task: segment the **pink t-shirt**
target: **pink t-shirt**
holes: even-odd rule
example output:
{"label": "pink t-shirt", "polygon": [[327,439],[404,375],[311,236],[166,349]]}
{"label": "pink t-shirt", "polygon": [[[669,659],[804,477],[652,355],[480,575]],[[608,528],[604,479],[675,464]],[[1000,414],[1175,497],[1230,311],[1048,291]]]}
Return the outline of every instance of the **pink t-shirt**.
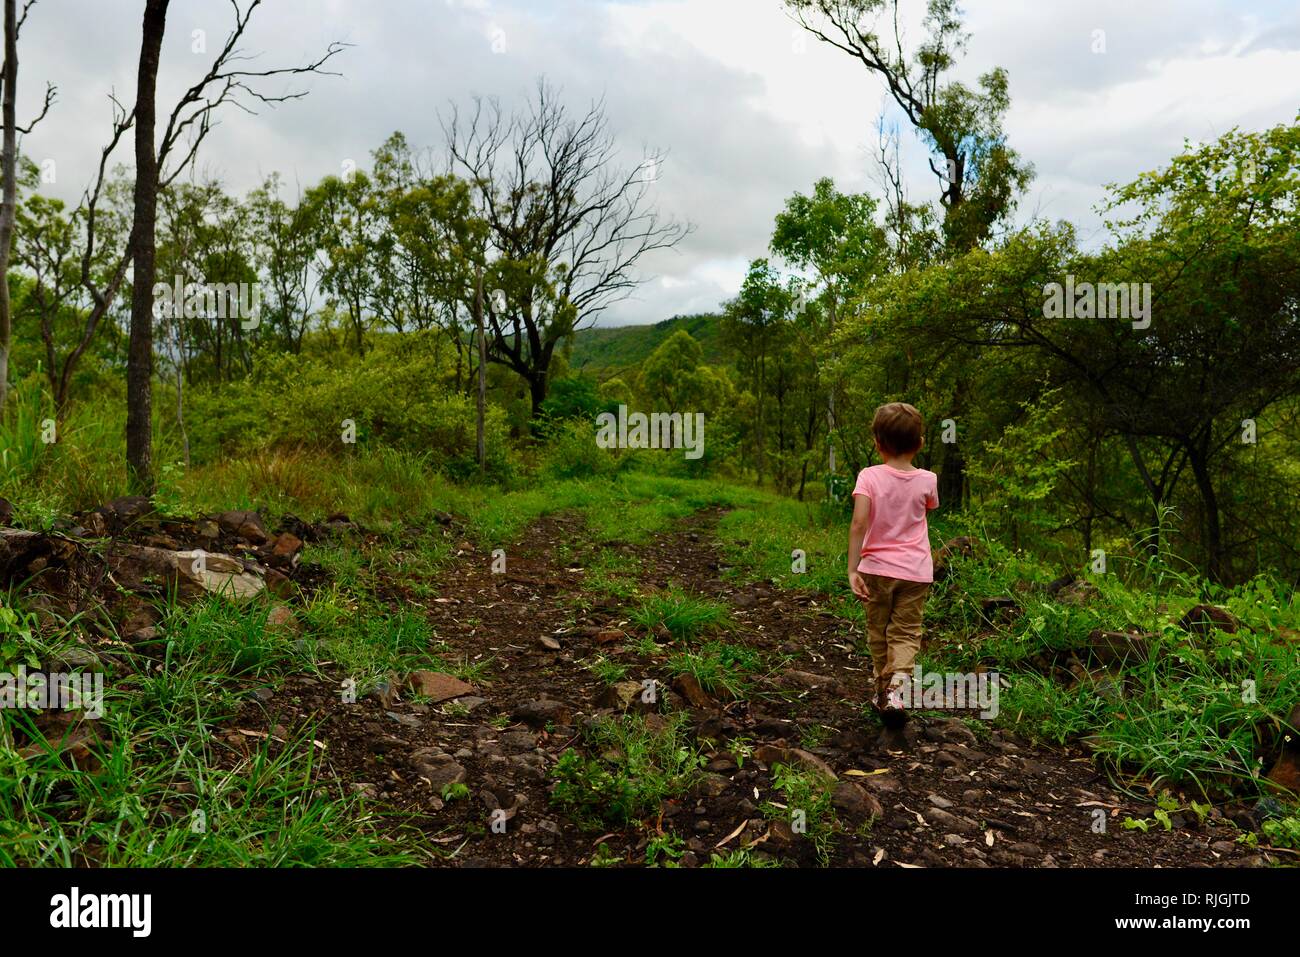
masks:
{"label": "pink t-shirt", "polygon": [[859,572],[910,581],[933,582],[933,567],[928,533],[927,512],[938,506],[937,475],[923,468],[905,471],[881,463],[864,469],[859,473],[853,495],[867,495],[871,503],[871,525],[863,543]]}

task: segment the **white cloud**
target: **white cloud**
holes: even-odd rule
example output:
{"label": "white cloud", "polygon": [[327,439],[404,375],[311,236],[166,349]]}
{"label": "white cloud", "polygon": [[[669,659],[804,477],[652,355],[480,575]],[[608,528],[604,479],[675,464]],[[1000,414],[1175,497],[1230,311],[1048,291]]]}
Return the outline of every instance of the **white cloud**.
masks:
{"label": "white cloud", "polygon": [[[602,96],[628,165],[638,163],[644,146],[667,149],[668,159],[654,190],[663,213],[694,222],[698,228],[677,250],[657,254],[646,262],[649,282],[601,321],[642,322],[713,308],[737,290],[749,259],[765,254],[773,218],[789,195],[830,174],[843,189],[873,189],[874,124],[886,102],[881,83],[847,56],[800,33],[777,0],[652,0],[646,3],[466,0],[281,0],[259,8],[245,46],[269,66],[301,62],[337,38],[355,45],[336,61],[343,76],[306,78],[308,98],[251,116],[229,110],[202,148],[202,165],[242,191],[277,169],[289,183],[309,184],[350,158],[361,162],[394,129],[419,146],[441,143],[437,112],[477,94],[498,95],[508,107],[522,103],[541,73],[557,83],[576,110]],[[965,5],[972,39],[957,74],[968,82],[996,64],[1009,69],[1013,102],[1006,126],[1012,144],[1038,171],[1021,213],[1075,220],[1085,236],[1098,234],[1092,207],[1103,198],[1102,183],[1128,179],[1167,160],[1187,138],[1208,140],[1235,125],[1251,130],[1295,119],[1300,90],[1300,18],[1291,5],[1273,0],[1053,0],[970,0]],[[133,94],[140,14],[138,5],[97,0],[47,0],[34,7],[21,44],[20,115],[34,114],[47,79],[60,85],[60,99],[51,115],[23,145],[30,156],[57,160],[56,194],[73,201],[90,178],[108,129],[110,89],[128,102]],[[203,0],[173,0],[162,63],[160,107],[170,103],[205,64],[190,48],[192,29],[205,29],[211,51],[229,28],[229,8]],[[919,144],[904,140],[913,199],[936,193]],[[1097,29],[1105,30],[1106,53],[1091,52]],[[118,156],[130,160],[129,139]]]}

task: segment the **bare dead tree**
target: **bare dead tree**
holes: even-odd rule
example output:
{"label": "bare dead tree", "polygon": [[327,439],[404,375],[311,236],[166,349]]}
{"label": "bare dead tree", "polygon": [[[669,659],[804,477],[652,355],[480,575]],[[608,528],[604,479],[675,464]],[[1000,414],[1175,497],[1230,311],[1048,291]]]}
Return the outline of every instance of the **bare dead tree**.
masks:
{"label": "bare dead tree", "polygon": [[243,67],[253,58],[238,47],[261,0],[252,0],[244,7],[231,0],[235,23],[204,77],[184,91],[165,122],[162,138],[155,147],[157,69],[169,0],[146,0],[134,114],[136,163],[135,208],[131,239],[133,284],[127,378],[127,471],[132,487],[147,494],[153,490],[152,449],[153,301],[156,258],[155,239],[158,190],[170,184],[193,160],[214,123],[214,114],[227,104],[255,115],[257,105],[273,105],[304,97],[307,91],[290,91],[275,95],[255,89],[256,82],[274,77],[308,74],[330,74],[322,67],[347,46],[333,41],[322,55],[301,66],[256,70]]}
{"label": "bare dead tree", "polygon": [[55,98],[55,87],[47,85],[43,107],[39,115],[25,127],[18,124],[16,118],[17,79],[19,66],[17,48],[20,31],[36,0],[26,0],[19,14],[15,0],[4,0],[4,61],[0,71],[0,125],[2,129],[2,144],[0,148],[2,184],[0,206],[0,414],[6,405],[8,390],[8,369],[12,335],[12,309],[8,285],[8,276],[17,211],[18,155],[17,139],[19,133],[27,134],[46,116]]}
{"label": "bare dead tree", "polygon": [[662,220],[650,201],[650,191],[665,154],[647,151],[638,167],[628,170],[617,167],[617,149],[601,102],[596,102],[580,117],[571,116],[552,87],[539,79],[535,99],[527,110],[507,117],[496,99],[475,99],[473,113],[465,119],[455,107],[443,124],[451,166],[471,180],[480,214],[489,226],[492,281],[497,284],[484,303],[490,334],[489,360],[509,367],[528,383],[534,417],[547,395],[549,369],[556,346],[616,302],[626,299],[643,280],[637,264],[649,252],[673,247],[691,231],[691,225]]}

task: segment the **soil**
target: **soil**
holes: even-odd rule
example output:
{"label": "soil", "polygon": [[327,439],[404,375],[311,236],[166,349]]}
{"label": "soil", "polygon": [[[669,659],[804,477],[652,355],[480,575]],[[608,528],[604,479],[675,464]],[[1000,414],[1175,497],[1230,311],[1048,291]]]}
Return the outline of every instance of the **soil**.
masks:
{"label": "soil", "polygon": [[[668,831],[685,839],[684,867],[708,863],[710,855],[747,847],[755,854],[811,867],[819,863],[812,842],[784,821],[768,821],[761,805],[783,797],[773,786],[772,765],[781,762],[828,768],[836,777],[835,808],[841,827],[828,857],[832,867],[1091,867],[1264,866],[1275,856],[1234,842],[1240,831],[1216,808],[1204,822],[1175,815],[1172,828],[1125,829],[1125,818],[1150,819],[1153,806],[1119,788],[1082,750],[1044,747],[983,723],[977,735],[966,721],[934,713],[914,714],[901,732],[887,732],[864,704],[869,683],[869,658],[858,651],[863,637],[853,624],[831,614],[814,593],[733,581],[712,532],[721,511],[710,509],[645,544],[610,546],[641,561],[636,579],[644,589],[673,585],[728,605],[735,625],[725,640],[761,649],[783,665],[762,679],[745,700],[719,701],[681,684],[660,696],[660,707],[687,708],[693,735],[711,763],[697,793],[664,804],[660,816],[614,831],[584,829],[549,800],[549,772],[564,750],[583,747],[582,724],[609,709],[605,683],[583,664],[599,654],[628,668],[628,678],[672,684],[662,665],[673,646],[642,659],[627,605],[589,592],[584,569],[601,546],[586,544],[580,518],[560,514],[535,523],[515,543],[505,543],[506,572],[494,574],[492,555],[463,542],[428,599],[394,586],[387,597],[396,605],[424,609],[448,660],[488,663],[482,683],[450,704],[415,701],[398,680],[343,706],[337,681],[293,676],[276,690],[252,693],[224,733],[232,750],[248,750],[265,734],[282,739],[311,734],[328,773],[401,822],[403,840],[425,843],[436,866],[587,866],[602,844],[601,860],[643,865],[649,840]],[[439,793],[448,781],[461,781],[469,795],[446,801]],[[739,740],[752,749],[739,765],[729,746]]]}

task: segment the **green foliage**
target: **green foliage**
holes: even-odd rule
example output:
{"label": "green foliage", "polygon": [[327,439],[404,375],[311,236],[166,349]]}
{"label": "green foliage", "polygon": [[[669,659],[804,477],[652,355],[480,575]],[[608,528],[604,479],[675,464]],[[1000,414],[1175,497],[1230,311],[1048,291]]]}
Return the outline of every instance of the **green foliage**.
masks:
{"label": "green foliage", "polygon": [[677,588],[670,588],[663,592],[647,596],[631,614],[631,622],[648,631],[654,631],[662,626],[674,639],[690,639],[728,624],[729,618],[726,607],[716,602],[696,597]]}
{"label": "green foliage", "polygon": [[654,814],[664,800],[686,794],[697,778],[705,759],[688,744],[685,716],[670,715],[661,727],[652,728],[637,714],[596,719],[583,730],[587,746],[597,757],[588,757],[576,748],[564,751],[550,773],[555,783],[551,800],[590,826],[624,826]]}
{"label": "green foliage", "polygon": [[766,801],[761,808],[767,819],[783,821],[790,826],[798,839],[807,839],[812,843],[818,860],[824,867],[828,864],[838,827],[838,822],[832,804],[834,780],[816,772],[778,763],[771,768],[774,787],[784,797],[782,802]]}

